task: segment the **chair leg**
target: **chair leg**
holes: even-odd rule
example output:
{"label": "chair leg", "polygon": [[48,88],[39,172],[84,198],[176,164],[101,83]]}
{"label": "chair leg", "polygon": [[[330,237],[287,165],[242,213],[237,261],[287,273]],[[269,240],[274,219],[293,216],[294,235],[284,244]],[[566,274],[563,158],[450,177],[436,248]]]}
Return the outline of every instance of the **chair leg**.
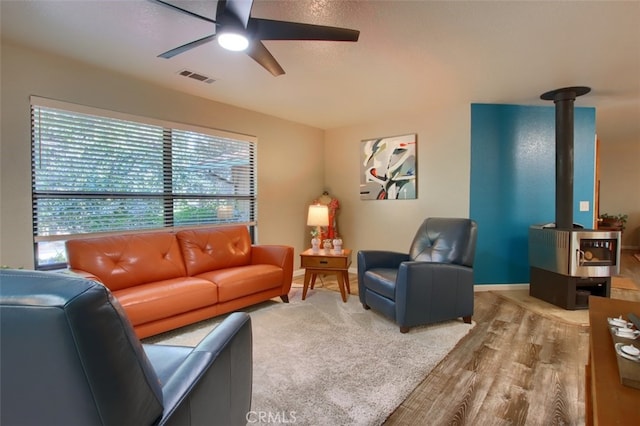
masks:
{"label": "chair leg", "polygon": [[366,310],[370,310],[370,307],[364,303],[362,304],[364,309]]}
{"label": "chair leg", "polygon": [[288,295],[281,295],[280,297],[283,302],[285,303],[289,303],[289,300]]}
{"label": "chair leg", "polygon": [[466,323],[471,324],[472,320],[472,316],[470,315],[468,316],[464,316],[463,319],[464,323]]}
{"label": "chair leg", "polygon": [[406,326],[400,326],[400,332],[404,334],[408,332],[410,328]]}

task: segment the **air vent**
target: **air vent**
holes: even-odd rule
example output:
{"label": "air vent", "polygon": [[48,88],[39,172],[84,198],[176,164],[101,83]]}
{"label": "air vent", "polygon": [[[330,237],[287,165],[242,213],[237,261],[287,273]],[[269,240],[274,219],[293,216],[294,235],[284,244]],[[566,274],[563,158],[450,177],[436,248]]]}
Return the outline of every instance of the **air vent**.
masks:
{"label": "air vent", "polygon": [[184,69],[178,72],[178,74],[182,76],[186,77],[209,84],[213,83],[215,80],[212,78],[188,69]]}

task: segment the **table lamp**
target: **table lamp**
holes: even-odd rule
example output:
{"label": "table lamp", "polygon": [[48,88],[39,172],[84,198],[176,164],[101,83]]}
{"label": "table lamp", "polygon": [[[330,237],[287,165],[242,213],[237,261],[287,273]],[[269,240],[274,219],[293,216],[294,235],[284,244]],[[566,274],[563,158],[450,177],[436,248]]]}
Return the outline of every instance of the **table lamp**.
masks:
{"label": "table lamp", "polygon": [[[307,221],[307,226],[316,226],[315,235],[312,233],[313,238],[312,241],[312,248],[315,250],[319,250],[319,238],[321,234],[320,227],[329,225],[329,215],[328,206],[319,204],[309,205]],[[314,240],[317,240],[314,245]]]}

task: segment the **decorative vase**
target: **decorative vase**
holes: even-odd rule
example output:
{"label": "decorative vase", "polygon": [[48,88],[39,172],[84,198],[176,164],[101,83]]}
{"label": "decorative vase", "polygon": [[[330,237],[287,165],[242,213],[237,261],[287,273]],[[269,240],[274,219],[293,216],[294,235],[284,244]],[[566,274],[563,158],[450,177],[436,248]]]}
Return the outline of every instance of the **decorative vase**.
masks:
{"label": "decorative vase", "polygon": [[331,240],[327,239],[325,240],[324,241],[323,246],[325,254],[330,254],[331,248]]}
{"label": "decorative vase", "polygon": [[334,254],[342,254],[342,239],[338,237],[337,237],[333,239],[333,248]]}
{"label": "decorative vase", "polygon": [[312,252],[315,254],[319,253],[320,249],[320,239],[314,237],[311,241],[312,247]]}

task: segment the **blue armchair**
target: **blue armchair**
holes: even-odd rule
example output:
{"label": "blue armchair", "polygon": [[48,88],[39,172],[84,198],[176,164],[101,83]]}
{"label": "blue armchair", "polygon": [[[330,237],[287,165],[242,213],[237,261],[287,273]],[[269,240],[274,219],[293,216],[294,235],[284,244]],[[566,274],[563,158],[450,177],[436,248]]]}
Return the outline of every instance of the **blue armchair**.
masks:
{"label": "blue armchair", "polygon": [[246,425],[246,413],[250,410],[252,387],[252,338],[250,317],[244,313],[232,313],[194,348],[188,347],[141,344],[121,307],[106,287],[96,282],[59,273],[27,271],[1,270],[0,275],[0,423],[10,425],[193,425]]}
{"label": "blue armchair", "polygon": [[428,218],[422,223],[415,236],[408,253],[373,250],[358,251],[358,281],[360,301],[365,309],[374,309],[397,323],[402,333],[408,332],[411,327],[462,317],[465,323],[471,323],[474,306],[473,267],[477,234],[477,226],[474,220],[460,218]]}

